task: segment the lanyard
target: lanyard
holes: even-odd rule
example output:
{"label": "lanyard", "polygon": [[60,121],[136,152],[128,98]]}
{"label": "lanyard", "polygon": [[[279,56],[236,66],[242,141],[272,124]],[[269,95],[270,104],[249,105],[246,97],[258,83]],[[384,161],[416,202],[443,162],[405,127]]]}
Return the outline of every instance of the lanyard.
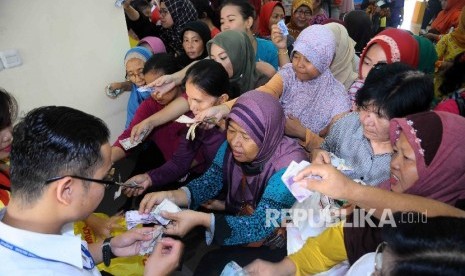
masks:
{"label": "lanyard", "polygon": [[[65,263],[60,261],[41,257],[34,254],[22,248],[16,246],[0,238],[0,245],[6,248],[16,252],[22,255],[27,257],[34,258],[46,261],[63,263]],[[95,265],[95,263],[90,253],[87,248],[86,248],[81,243],[81,251],[83,254],[82,259],[83,257],[83,268],[86,270],[90,270],[94,269]]]}

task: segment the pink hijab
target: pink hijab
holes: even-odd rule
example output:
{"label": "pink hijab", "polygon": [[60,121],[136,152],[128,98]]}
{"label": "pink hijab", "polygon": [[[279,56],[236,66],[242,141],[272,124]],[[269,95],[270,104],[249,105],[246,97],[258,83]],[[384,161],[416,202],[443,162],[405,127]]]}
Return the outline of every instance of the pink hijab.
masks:
{"label": "pink hijab", "polygon": [[141,46],[139,45],[145,42],[149,45],[151,49],[153,54],[162,53],[166,53],[166,49],[164,44],[162,40],[160,38],[152,36],[148,36],[143,38],[138,42],[137,46]]}
{"label": "pink hijab", "polygon": [[[415,151],[417,169],[419,178],[415,184],[404,192],[406,193],[426,197],[453,205],[460,199],[465,198],[465,143],[462,141],[465,136],[465,118],[454,114],[443,112],[424,112],[411,115],[401,119],[392,119],[390,125],[390,135],[391,143],[394,144],[398,139],[402,131],[407,138],[409,143]],[[381,185],[382,188],[390,189],[389,180]]]}

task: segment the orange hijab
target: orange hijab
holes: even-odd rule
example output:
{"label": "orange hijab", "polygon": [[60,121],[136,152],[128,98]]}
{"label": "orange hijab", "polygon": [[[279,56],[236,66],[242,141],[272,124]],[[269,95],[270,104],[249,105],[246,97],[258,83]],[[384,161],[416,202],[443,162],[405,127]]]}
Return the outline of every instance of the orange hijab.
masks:
{"label": "orange hijab", "polygon": [[436,18],[431,25],[431,29],[435,29],[441,34],[446,34],[452,26],[457,27],[462,7],[465,5],[465,1],[461,0],[448,0],[446,8],[439,13]]}
{"label": "orange hijab", "polygon": [[459,20],[458,27],[453,31],[451,35],[454,40],[460,48],[465,48],[465,9],[462,9]]}

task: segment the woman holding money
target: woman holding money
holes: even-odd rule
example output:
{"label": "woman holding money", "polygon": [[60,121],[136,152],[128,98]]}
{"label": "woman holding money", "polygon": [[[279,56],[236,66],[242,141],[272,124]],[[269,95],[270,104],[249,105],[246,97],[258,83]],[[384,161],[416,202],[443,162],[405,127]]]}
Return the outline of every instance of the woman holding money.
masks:
{"label": "woman holding money", "polygon": [[[204,129],[200,127],[195,127],[199,124],[193,124],[189,130],[186,128],[183,134],[193,134],[180,139],[178,147],[172,158],[159,167],[151,170],[146,173],[137,175],[128,180],[128,182],[134,181],[144,189],[127,188],[124,193],[129,196],[140,195],[147,189],[159,188],[167,184],[175,182],[189,174],[191,178],[199,175],[205,172],[212,163],[215,156],[219,148],[226,138],[223,130],[219,127],[215,127],[211,129]],[[232,95],[230,91],[227,72],[220,64],[212,60],[201,60],[190,68],[187,74],[185,83],[186,89],[187,99],[190,109],[194,116],[199,112],[210,107],[221,104],[229,99]]]}
{"label": "woman holding money", "polygon": [[[179,206],[192,209],[174,213],[161,213],[165,218],[173,220],[164,233],[183,236],[196,226],[204,226],[207,230],[207,243],[215,242],[221,246],[203,259],[196,272],[200,275],[219,275],[226,263],[233,260],[243,265],[259,256],[269,260],[280,259],[286,255],[285,242],[277,232],[275,226],[266,226],[267,210],[278,210],[290,208],[296,200],[280,178],[292,160],[299,162],[306,159],[306,152],[293,140],[284,136],[285,115],[277,99],[269,94],[257,91],[251,91],[238,98],[227,119],[227,142],[220,147],[210,168],[202,176],[177,190],[147,194],[141,202],[139,212],[149,213],[154,206],[159,204],[166,198],[171,200]],[[216,197],[223,189],[227,192],[222,214],[193,211],[202,204]],[[281,222],[281,217],[278,213],[277,221]],[[255,247],[250,248],[243,245]]]}

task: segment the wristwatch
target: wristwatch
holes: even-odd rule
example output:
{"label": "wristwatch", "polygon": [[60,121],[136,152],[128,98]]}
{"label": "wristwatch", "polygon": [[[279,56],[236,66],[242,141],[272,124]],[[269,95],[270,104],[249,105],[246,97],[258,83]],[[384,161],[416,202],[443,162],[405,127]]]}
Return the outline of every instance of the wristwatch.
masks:
{"label": "wristwatch", "polygon": [[107,267],[110,265],[111,261],[112,258],[117,257],[112,253],[110,242],[113,237],[110,237],[105,239],[102,245],[102,252],[103,262]]}

